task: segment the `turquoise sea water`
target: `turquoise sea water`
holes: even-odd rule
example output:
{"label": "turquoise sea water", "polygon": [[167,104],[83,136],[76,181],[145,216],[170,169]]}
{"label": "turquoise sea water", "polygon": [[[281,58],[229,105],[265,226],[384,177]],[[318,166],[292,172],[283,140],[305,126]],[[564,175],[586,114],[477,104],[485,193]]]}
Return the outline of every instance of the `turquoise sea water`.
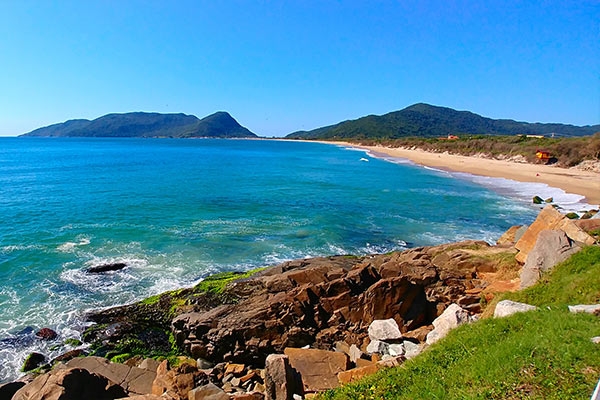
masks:
{"label": "turquoise sea water", "polygon": [[[503,187],[500,181],[475,183],[473,177],[430,170],[399,161],[374,158],[362,152],[327,144],[258,140],[85,139],[0,138],[0,381],[15,377],[26,353],[36,349],[55,356],[47,345],[16,333],[28,327],[36,329],[47,326],[57,330],[61,338],[77,337],[82,313],[86,310],[131,302],[163,291],[194,284],[208,274],[225,270],[241,270],[308,256],[375,253],[466,239],[481,239],[492,242],[512,225],[532,222],[537,212],[519,186]],[[85,273],[86,268],[110,262],[124,262],[129,266],[121,271],[98,275]]]}

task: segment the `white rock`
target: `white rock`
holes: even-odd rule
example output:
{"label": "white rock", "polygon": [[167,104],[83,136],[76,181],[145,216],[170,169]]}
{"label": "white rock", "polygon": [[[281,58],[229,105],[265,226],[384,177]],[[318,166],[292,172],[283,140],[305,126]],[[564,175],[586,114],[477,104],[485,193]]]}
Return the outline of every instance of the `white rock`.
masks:
{"label": "white rock", "polygon": [[591,338],[591,341],[595,344],[600,344],[600,336],[595,337]]}
{"label": "white rock", "polygon": [[572,313],[581,313],[581,312],[593,314],[598,313],[600,313],[600,304],[595,304],[597,305],[582,305],[568,306],[569,311]]}
{"label": "white rock", "polygon": [[356,363],[356,361],[362,357],[363,353],[355,344],[352,344],[349,349],[349,353],[350,361]]}
{"label": "white rock", "polygon": [[433,321],[434,329],[427,335],[426,344],[432,344],[436,342],[447,335],[449,331],[464,323],[469,322],[469,313],[456,304],[451,304],[440,316]]}
{"label": "white rock", "polygon": [[421,353],[421,347],[417,344],[410,341],[404,341],[403,343],[405,352],[404,356],[408,359],[412,358]]}
{"label": "white rock", "polygon": [[372,340],[379,340],[384,341],[391,340],[400,339],[402,335],[396,322],[394,319],[391,318],[386,320],[374,320],[369,326],[368,330],[369,338]]}
{"label": "white rock", "polygon": [[388,344],[382,341],[378,340],[372,340],[367,347],[367,353],[372,354],[376,353],[384,355],[385,354],[389,354],[389,349],[388,351],[389,346]]}
{"label": "white rock", "polygon": [[392,356],[397,356],[404,355],[405,351],[403,344],[399,343],[401,344],[389,344],[388,349],[388,354]]}
{"label": "white rock", "polygon": [[494,313],[494,317],[498,318],[501,317],[505,317],[516,313],[532,311],[537,309],[537,307],[528,304],[516,302],[509,300],[501,300],[496,306]]}

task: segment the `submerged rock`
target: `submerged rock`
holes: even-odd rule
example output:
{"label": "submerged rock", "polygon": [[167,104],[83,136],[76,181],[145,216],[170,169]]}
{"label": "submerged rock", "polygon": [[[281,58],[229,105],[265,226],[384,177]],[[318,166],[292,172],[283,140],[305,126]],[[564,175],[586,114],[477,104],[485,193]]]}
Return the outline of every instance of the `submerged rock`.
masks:
{"label": "submerged rock", "polygon": [[52,340],[56,338],[57,337],[57,333],[53,330],[49,328],[42,328],[42,329],[37,332],[36,332],[35,336],[40,339],[45,340]]}
{"label": "submerged rock", "polygon": [[123,269],[128,266],[127,265],[126,263],[119,262],[115,263],[103,264],[99,265],[90,267],[85,271],[88,273],[100,273],[119,270]]}

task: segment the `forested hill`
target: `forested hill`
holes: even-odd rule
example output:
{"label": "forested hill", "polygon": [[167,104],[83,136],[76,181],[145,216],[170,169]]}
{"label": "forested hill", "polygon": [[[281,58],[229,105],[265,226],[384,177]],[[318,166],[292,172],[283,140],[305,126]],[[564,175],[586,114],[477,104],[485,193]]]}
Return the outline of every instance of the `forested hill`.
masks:
{"label": "forested hill", "polygon": [[449,108],[419,103],[401,110],[389,113],[381,116],[371,115],[354,120],[347,121],[309,131],[301,131],[290,134],[286,138],[307,139],[368,139],[414,137],[434,137],[466,134],[477,135],[481,134],[494,135],[513,135],[518,134],[568,136],[582,136],[591,135],[600,131],[600,125],[582,127],[556,123],[530,123],[504,119],[492,119],[481,116],[468,111],[459,111]]}
{"label": "forested hill", "polygon": [[93,120],[78,119],[64,122],[37,129],[21,136],[48,137],[162,137],[185,138],[198,137],[221,138],[249,138],[258,136],[242,126],[227,112],[218,112],[199,120],[196,116],[183,114],[168,114],[135,112],[121,114],[109,114]]}

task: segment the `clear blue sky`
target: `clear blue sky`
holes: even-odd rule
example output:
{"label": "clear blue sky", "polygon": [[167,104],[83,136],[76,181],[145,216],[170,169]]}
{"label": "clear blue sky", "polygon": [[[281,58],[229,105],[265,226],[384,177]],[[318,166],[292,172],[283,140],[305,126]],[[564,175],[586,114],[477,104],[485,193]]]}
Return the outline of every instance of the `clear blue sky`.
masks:
{"label": "clear blue sky", "polygon": [[138,111],[191,113],[201,118],[219,110],[229,111],[241,124],[262,136],[281,136],[300,129],[311,129],[370,114],[382,114],[422,102],[470,111],[492,118],[508,118],[532,122],[558,122],[584,125],[600,123],[600,1],[590,1],[278,1],[127,1],[0,0],[0,135],[18,135],[42,126],[77,118],[93,119],[108,113]]}

